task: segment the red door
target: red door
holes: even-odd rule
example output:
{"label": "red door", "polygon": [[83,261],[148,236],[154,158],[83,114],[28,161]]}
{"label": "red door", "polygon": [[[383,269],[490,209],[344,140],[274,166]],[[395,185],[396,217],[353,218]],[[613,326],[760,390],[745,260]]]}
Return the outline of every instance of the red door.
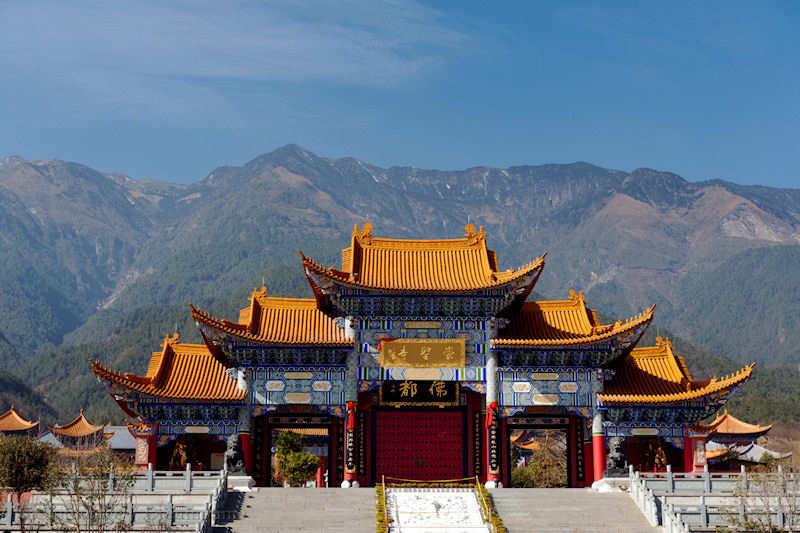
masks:
{"label": "red door", "polygon": [[465,451],[465,433],[463,413],[459,411],[395,410],[378,410],[377,414],[376,473],[376,481],[379,482],[383,476],[419,480],[437,480],[452,479],[464,477]]}

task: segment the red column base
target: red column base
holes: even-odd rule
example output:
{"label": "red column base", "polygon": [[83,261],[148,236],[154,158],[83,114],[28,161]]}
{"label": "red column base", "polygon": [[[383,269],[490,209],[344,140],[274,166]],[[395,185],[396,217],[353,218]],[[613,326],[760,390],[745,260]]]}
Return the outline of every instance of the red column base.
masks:
{"label": "red column base", "polygon": [[684,436],[684,443],[683,466],[685,472],[702,472],[705,465],[705,460],[704,449],[702,454],[698,452],[698,458],[702,458],[700,463],[695,463],[695,447],[705,447],[705,436]]}
{"label": "red column base", "polygon": [[693,456],[693,451],[694,443],[692,437],[684,436],[683,463],[683,471],[688,473],[694,471]]}
{"label": "red column base", "polygon": [[147,436],[136,436],[135,465],[139,471],[143,471],[147,469],[148,464],[152,464],[153,469],[156,469],[157,455],[157,438],[154,434]]}
{"label": "red column base", "polygon": [[605,435],[592,435],[592,452],[593,466],[594,482],[604,478],[605,472],[606,455],[605,442]]}
{"label": "red column base", "polygon": [[[579,445],[583,446],[584,460],[584,477],[583,482],[584,486],[589,486],[594,482],[593,473],[593,455],[592,451],[593,447],[591,442],[584,442]],[[592,465],[591,467],[588,465]]]}
{"label": "red column base", "polygon": [[248,475],[253,476],[254,474],[254,450],[252,444],[250,433],[242,433],[239,435],[242,454],[246,471]]}

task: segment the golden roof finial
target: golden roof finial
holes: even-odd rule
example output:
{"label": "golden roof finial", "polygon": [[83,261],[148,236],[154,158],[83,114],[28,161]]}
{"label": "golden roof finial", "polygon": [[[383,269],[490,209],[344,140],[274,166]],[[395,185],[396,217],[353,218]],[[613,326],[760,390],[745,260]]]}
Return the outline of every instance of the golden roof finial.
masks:
{"label": "golden roof finial", "polygon": [[475,225],[471,223],[467,223],[465,226],[465,236],[467,239],[474,238],[477,234]]}
{"label": "golden roof finial", "polygon": [[178,343],[180,339],[180,334],[178,331],[174,331],[172,335],[165,334],[164,340],[160,345],[161,348],[164,348],[170,345]]}
{"label": "golden roof finial", "polygon": [[569,299],[572,300],[576,300],[578,296],[574,288],[570,288],[569,291]]}
{"label": "golden roof finial", "polygon": [[360,229],[356,223],[354,230],[354,237],[365,242],[365,244],[369,244],[372,238],[373,226],[369,221],[365,221]]}

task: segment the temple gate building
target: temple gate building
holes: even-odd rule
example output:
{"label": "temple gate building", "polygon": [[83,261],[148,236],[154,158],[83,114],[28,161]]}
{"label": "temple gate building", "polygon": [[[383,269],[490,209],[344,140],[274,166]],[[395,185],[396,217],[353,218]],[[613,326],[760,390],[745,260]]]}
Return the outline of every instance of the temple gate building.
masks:
{"label": "temple gate building", "polygon": [[282,298],[268,295],[265,287],[255,291],[234,322],[191,307],[204,344],[183,344],[177,335],[165,338],[160,350],[153,353],[145,375],[116,372],[95,361],[92,369],[124,411],[136,420],[129,425],[137,440],[137,463],[179,468],[182,461],[207,466],[220,464],[230,435],[238,435],[247,471],[261,484],[270,484],[274,475],[274,442],[280,432],[296,428],[303,436],[304,447],[322,459],[329,485],[371,485],[384,476],[428,480],[478,476],[489,485],[511,485],[513,470],[537,460],[537,451],[548,446],[563,458],[565,486],[581,487],[603,477],[607,466],[618,466],[620,456],[641,469],[696,469],[705,463],[705,434],[696,422],[715,413],[752,374],[752,364],[727,377],[695,381],[668,340],[659,338],[655,346],[636,346],[655,315],[652,307],[629,319],[603,325],[582,294],[571,291],[564,300],[527,301],[545,265],[545,255],[517,269],[500,270],[497,255],[487,247],[485,231],[467,224],[464,237],[444,240],[406,240],[375,237],[369,223],[355,229],[338,268],[324,266],[301,253],[301,261],[314,298]]}

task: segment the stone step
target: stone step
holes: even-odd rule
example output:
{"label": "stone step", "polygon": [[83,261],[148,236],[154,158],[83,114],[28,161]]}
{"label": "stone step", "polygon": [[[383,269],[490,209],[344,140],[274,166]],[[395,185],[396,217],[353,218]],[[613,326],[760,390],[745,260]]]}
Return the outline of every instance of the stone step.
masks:
{"label": "stone step", "polygon": [[578,533],[589,532],[651,533],[661,531],[660,527],[651,527],[627,493],[595,493],[588,489],[504,489],[490,490],[496,510],[510,533],[525,533],[533,531],[547,533],[574,532]]}
{"label": "stone step", "polygon": [[[510,533],[618,532],[623,533],[657,533],[661,528],[652,528],[626,493],[595,493],[587,489],[496,489],[490,491],[497,510]],[[316,532],[338,532],[371,533],[375,531],[375,491],[371,488],[360,489],[262,488],[255,492],[245,494],[240,501],[240,518],[227,525],[229,530],[237,533]]]}
{"label": "stone step", "polygon": [[228,525],[230,530],[237,533],[318,532],[337,532],[375,533],[375,492],[374,488],[356,489],[347,489],[333,488],[325,489],[303,488],[261,488],[257,491],[246,494],[241,503],[240,518]]}

